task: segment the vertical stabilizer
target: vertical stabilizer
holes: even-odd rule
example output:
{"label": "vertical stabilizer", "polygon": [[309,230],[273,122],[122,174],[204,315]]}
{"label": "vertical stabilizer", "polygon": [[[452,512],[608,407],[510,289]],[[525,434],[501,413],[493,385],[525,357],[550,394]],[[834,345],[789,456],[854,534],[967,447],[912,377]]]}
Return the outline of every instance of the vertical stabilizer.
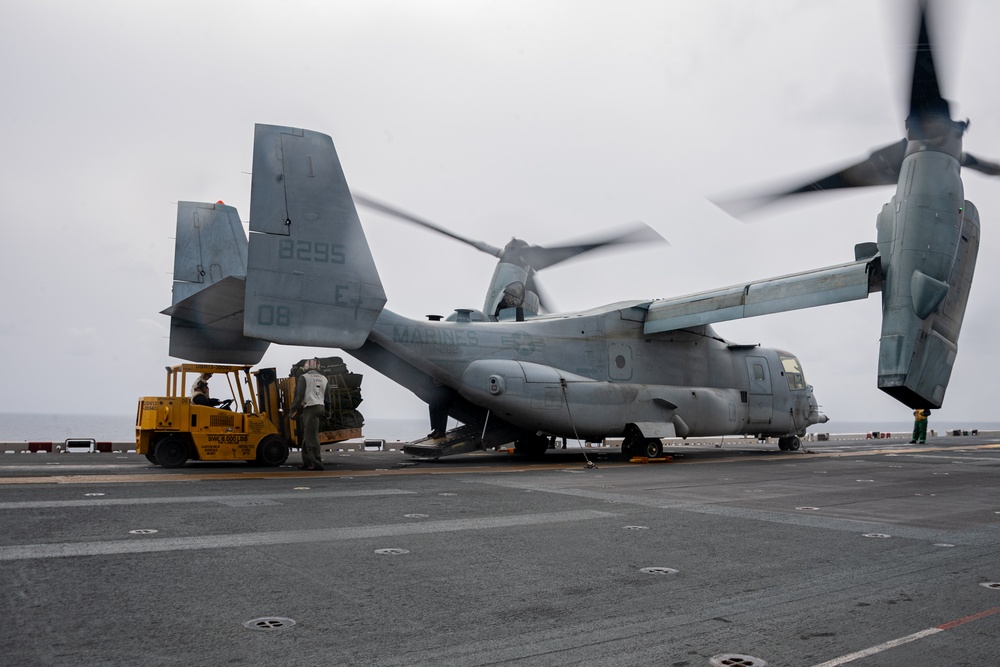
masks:
{"label": "vertical stabilizer", "polygon": [[173,276],[172,303],[175,304],[210,285],[230,276],[245,277],[247,260],[247,240],[236,208],[220,203],[213,204],[183,201],[178,203]]}
{"label": "vertical stabilizer", "polygon": [[287,344],[335,347],[352,350],[363,345],[386,301],[385,295],[331,137],[314,131],[257,124],[255,131],[244,330],[246,336]]}
{"label": "vertical stabilizer", "polygon": [[253,364],[259,361],[268,347],[268,342],[248,338],[243,335],[243,311],[248,245],[236,208],[219,203],[178,202],[172,306],[163,312],[171,317],[169,353],[173,357],[197,362]]}

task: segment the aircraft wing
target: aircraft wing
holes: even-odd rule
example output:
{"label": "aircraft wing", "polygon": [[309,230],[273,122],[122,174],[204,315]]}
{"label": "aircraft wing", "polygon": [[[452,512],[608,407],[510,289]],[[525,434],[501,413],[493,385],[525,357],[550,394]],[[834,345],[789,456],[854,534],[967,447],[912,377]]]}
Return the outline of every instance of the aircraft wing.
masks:
{"label": "aircraft wing", "polygon": [[644,327],[646,335],[719,322],[867,298],[869,293],[881,290],[881,265],[878,255],[848,263],[674,298],[654,301],[649,305]]}

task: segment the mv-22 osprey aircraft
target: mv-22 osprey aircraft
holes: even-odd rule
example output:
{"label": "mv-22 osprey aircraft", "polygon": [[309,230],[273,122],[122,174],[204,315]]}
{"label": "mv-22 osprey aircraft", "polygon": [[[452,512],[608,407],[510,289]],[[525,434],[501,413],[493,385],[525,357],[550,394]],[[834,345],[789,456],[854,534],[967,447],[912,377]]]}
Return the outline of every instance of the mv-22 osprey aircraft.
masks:
{"label": "mv-22 osprey aircraft", "polygon": [[[185,202],[179,204],[173,296],[170,355],[194,361],[255,364],[270,343],[338,348],[412,391],[431,406],[433,437],[406,446],[410,454],[434,457],[515,443],[516,452],[540,456],[557,437],[594,441],[621,436],[624,455],[660,456],[661,438],[737,434],[777,437],[781,450],[796,450],[807,427],[825,421],[798,358],[787,352],[725,341],[711,323],[853,300],[881,290],[883,313],[877,386],[910,407],[940,408],[949,381],[979,245],[979,219],[974,205],[964,199],[961,166],[1000,175],[1000,168],[961,151],[966,122],[954,122],[937,84],[925,7],[921,6],[906,139],[878,150],[859,164],[773,197],[824,189],[897,183],[896,193],[877,217],[877,243],[858,243],[853,262],[676,298],[619,302],[580,312],[545,314],[531,288],[534,255],[521,243],[495,250],[500,259],[482,311],[460,310],[449,319],[416,320],[391,312],[332,139],[315,131],[268,125],[255,126],[249,242],[233,207]],[[443,433],[442,416],[455,419],[464,426]]]}

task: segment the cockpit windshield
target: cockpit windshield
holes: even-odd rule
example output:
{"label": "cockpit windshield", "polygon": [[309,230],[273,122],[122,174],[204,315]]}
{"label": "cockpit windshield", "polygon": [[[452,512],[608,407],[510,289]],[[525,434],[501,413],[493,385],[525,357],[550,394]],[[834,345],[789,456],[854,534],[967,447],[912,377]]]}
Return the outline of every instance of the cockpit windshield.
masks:
{"label": "cockpit windshield", "polygon": [[797,390],[806,389],[807,387],[801,366],[797,358],[790,356],[780,355],[780,359],[782,364],[785,376],[790,390]]}

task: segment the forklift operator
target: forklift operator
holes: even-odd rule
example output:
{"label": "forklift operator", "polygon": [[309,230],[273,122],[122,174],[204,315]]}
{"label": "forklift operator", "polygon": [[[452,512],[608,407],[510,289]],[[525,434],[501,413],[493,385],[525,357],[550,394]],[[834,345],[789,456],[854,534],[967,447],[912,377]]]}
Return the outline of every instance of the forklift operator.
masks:
{"label": "forklift operator", "polygon": [[218,407],[225,410],[232,403],[232,399],[224,400],[216,399],[209,397],[208,382],[203,377],[196,381],[192,389],[192,404],[213,407]]}

